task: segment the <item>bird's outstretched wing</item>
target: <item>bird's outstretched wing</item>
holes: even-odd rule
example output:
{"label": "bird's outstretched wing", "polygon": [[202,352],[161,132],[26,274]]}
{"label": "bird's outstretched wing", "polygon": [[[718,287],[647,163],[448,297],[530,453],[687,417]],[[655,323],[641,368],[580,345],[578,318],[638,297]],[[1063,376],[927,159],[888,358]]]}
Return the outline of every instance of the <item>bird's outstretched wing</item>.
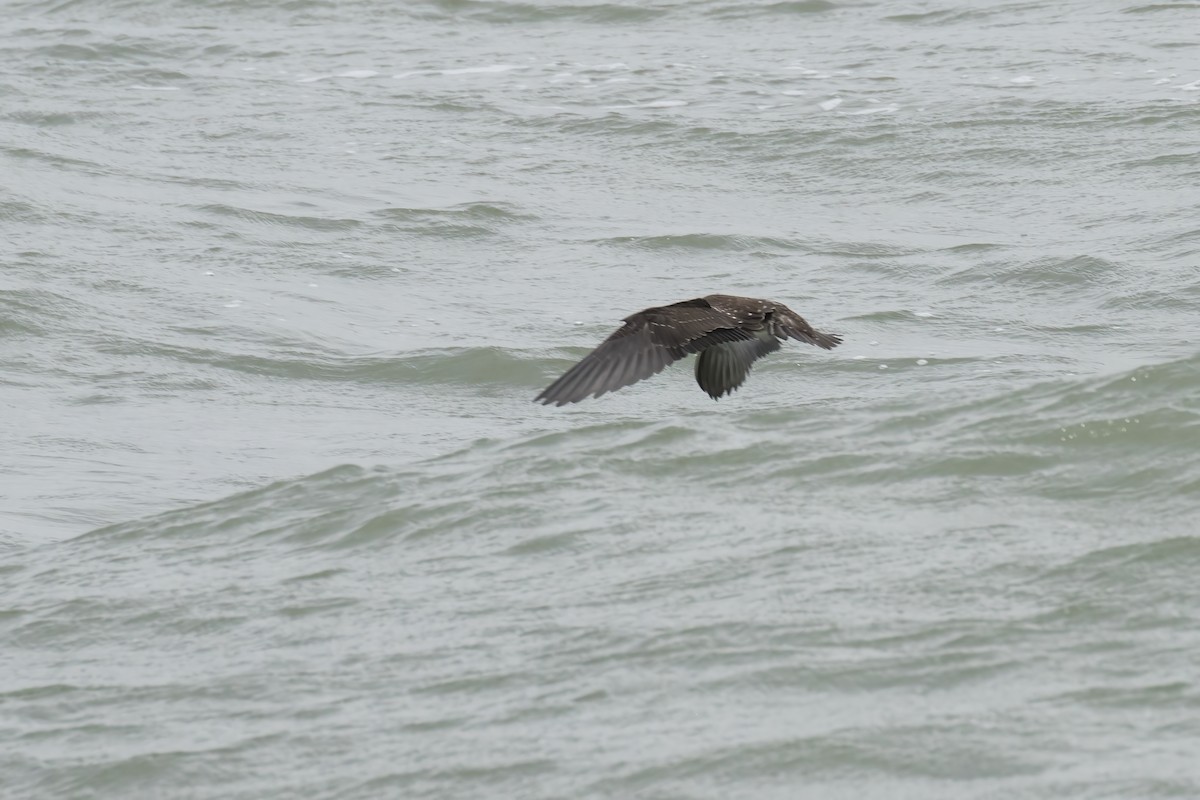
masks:
{"label": "bird's outstretched wing", "polygon": [[535,398],[535,402],[560,406],[579,401],[589,396],[599,396],[655,375],[670,364],[690,354],[704,351],[713,345],[754,340],[754,334],[737,327],[737,321],[702,299],[643,310],[626,318],[623,326]]}

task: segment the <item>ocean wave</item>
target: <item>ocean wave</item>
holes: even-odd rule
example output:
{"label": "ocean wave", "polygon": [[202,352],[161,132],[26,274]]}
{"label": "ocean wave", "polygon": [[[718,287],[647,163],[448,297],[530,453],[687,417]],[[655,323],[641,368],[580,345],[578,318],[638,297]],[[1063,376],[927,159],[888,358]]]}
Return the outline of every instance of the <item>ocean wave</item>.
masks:
{"label": "ocean wave", "polygon": [[778,2],[728,4],[724,3],[709,6],[703,10],[706,15],[724,19],[787,16],[802,14],[820,14],[841,9],[844,5],[827,0],[783,0]]}
{"label": "ocean wave", "polygon": [[[264,538],[303,547],[367,547],[398,539],[414,541],[444,533],[482,536],[496,548],[557,546],[574,531],[593,528],[615,505],[589,492],[574,494],[569,488],[590,481],[642,495],[660,478],[728,493],[775,484],[826,493],[911,486],[913,502],[961,502],[963,498],[995,496],[1072,500],[1119,495],[1162,499],[1157,512],[1165,516],[1185,512],[1186,494],[1200,479],[1193,454],[1200,448],[1200,412],[1195,403],[1199,356],[1106,377],[1045,382],[988,397],[899,409],[872,424],[828,432],[826,418],[813,418],[803,407],[745,414],[703,434],[699,416],[677,421],[614,421],[530,434],[513,441],[486,440],[398,471],[347,466],[244,493],[212,503],[97,531],[91,537],[220,535],[245,540]],[[506,539],[502,532],[541,531],[535,537]],[[797,448],[795,436],[821,441],[815,448]],[[470,352],[460,357],[470,359],[495,355]],[[507,364],[497,369],[497,381],[510,370]],[[776,430],[788,430],[787,440],[774,436]]]}
{"label": "ocean wave", "polygon": [[771,237],[763,237],[739,234],[687,233],[670,235],[612,237],[591,242],[601,246],[626,247],[641,250],[659,251],[664,250],[691,250],[748,253],[769,252],[795,252],[812,253],[821,251],[804,242]]}
{"label": "ocean wave", "polygon": [[477,21],[500,24],[533,24],[555,22],[594,24],[630,24],[651,21],[670,13],[670,5],[656,6],[651,4],[587,3],[556,2],[539,4],[498,0],[423,0],[416,10],[409,12],[422,18],[459,17]]}

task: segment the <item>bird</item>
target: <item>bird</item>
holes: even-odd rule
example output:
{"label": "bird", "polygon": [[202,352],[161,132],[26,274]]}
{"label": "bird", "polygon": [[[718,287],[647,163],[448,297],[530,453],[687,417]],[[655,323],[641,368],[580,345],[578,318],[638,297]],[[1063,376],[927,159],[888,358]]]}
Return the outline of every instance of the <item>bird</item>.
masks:
{"label": "bird", "polygon": [[816,331],[803,317],[777,301],[719,294],[714,294],[667,305],[648,308],[624,318],[624,324],[591,352],[540,393],[533,402],[561,406],[620,389],[661,372],[667,365],[696,353],[695,376],[700,388],[716,401],[742,386],[754,361],[781,348],[782,340],[795,339],[829,350],[842,342],[842,336]]}

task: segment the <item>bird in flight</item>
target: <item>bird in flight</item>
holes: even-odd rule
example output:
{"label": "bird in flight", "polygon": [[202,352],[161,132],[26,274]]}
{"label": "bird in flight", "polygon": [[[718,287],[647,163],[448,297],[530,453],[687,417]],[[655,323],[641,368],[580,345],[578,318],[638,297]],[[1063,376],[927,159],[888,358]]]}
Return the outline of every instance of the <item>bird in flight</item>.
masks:
{"label": "bird in flight", "polygon": [[535,402],[560,406],[614,391],[657,374],[668,365],[691,354],[698,354],[694,370],[698,385],[715,400],[742,386],[754,360],[780,349],[782,340],[795,339],[829,350],[843,341],[839,335],[818,332],[804,319],[783,304],[768,300],[716,294],[663,306],[649,308],[624,318],[624,325],[536,397]]}

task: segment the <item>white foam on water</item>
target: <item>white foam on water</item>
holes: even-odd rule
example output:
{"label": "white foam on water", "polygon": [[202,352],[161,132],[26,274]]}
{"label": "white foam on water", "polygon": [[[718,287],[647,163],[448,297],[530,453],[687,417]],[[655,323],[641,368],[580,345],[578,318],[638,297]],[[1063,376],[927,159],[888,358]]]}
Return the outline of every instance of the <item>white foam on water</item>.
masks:
{"label": "white foam on water", "polygon": [[130,88],[134,90],[143,91],[151,91],[168,92],[179,91],[179,87],[156,87],[141,85],[132,85]]}
{"label": "white foam on water", "polygon": [[441,70],[439,74],[446,75],[483,74],[494,74],[527,68],[519,65],[497,64],[479,67],[472,67]]}
{"label": "white foam on water", "polygon": [[380,74],[376,71],[372,70],[352,70],[341,73],[340,72],[337,77],[353,78],[366,78],[378,76]]}
{"label": "white foam on water", "polygon": [[688,101],[678,100],[662,100],[639,104],[611,106],[604,107],[608,110],[645,109],[657,109],[681,107],[688,105]]}
{"label": "white foam on water", "polygon": [[925,359],[921,358],[923,359],[917,359],[915,363],[918,365],[923,366],[928,364],[929,362]]}
{"label": "white foam on water", "polygon": [[932,312],[924,311],[918,311],[914,312],[914,316],[924,318],[928,318],[934,316]]}
{"label": "white foam on water", "polygon": [[862,109],[851,111],[842,112],[842,115],[849,116],[865,115],[883,113],[891,113],[898,110],[898,106],[881,106],[881,107]]}
{"label": "white foam on water", "polygon": [[797,97],[804,96],[807,92],[800,90],[785,90],[780,92],[781,95],[793,97]]}
{"label": "white foam on water", "polygon": [[819,104],[820,108],[827,111],[830,111],[836,108],[843,103],[843,99],[836,97],[829,100],[827,100]]}
{"label": "white foam on water", "polygon": [[321,81],[333,77],[333,74],[321,74],[298,79],[296,83],[311,83]]}
{"label": "white foam on water", "polygon": [[446,76],[474,74],[497,74],[515,70],[528,69],[528,66],[516,65],[498,64],[479,67],[472,67],[437,70],[415,70],[392,75],[393,79],[400,80],[416,76],[426,77],[440,75]]}
{"label": "white foam on water", "polygon": [[1196,80],[1186,84],[1182,84],[1175,87],[1185,91],[1200,91],[1200,79]]}
{"label": "white foam on water", "polygon": [[1010,79],[1010,83],[1018,85],[1026,85],[1034,83],[1034,78],[1026,75],[1027,76],[1021,76]]}

